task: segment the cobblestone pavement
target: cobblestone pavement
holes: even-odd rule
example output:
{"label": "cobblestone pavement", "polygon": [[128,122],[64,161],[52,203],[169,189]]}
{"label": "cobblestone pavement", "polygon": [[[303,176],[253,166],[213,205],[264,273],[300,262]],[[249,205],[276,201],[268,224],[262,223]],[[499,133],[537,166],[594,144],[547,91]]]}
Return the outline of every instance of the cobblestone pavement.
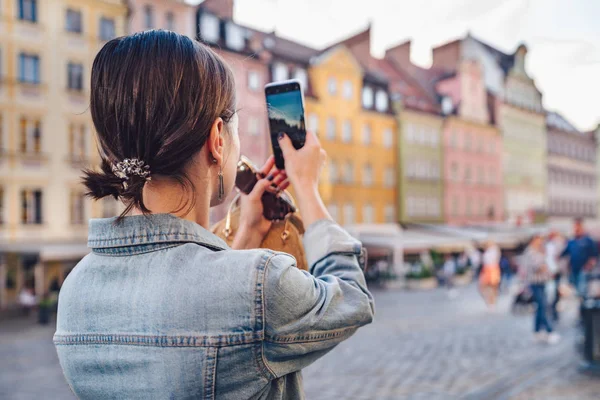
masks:
{"label": "cobblestone pavement", "polygon": [[564,339],[556,346],[534,343],[532,336],[533,317],[529,314],[517,316],[508,313],[510,299],[508,295],[503,296],[496,312],[488,312],[473,287],[459,289],[456,297],[451,298],[445,290],[426,292],[376,292],[376,320],[372,325],[362,328],[349,340],[304,371],[304,380],[308,399],[324,400],[345,398],[356,399],[567,399],[600,399],[600,376],[590,377],[577,371],[581,361],[575,347],[577,332],[575,328],[577,306],[574,301],[568,302],[561,323],[556,327]]}
{"label": "cobblestone pavement", "polygon": [[[575,303],[570,303],[558,329],[564,338],[557,346],[534,344],[531,333],[532,319],[531,315],[515,316],[508,313],[508,295],[503,298],[497,312],[488,313],[473,287],[458,289],[457,296],[451,298],[444,289],[424,292],[376,291],[377,320],[371,325],[363,328],[354,336],[304,372],[307,400],[348,399],[513,399],[518,400],[541,399],[600,399],[600,377],[591,377],[578,372],[579,356],[575,349]],[[51,341],[54,327],[40,327],[28,320],[0,321],[0,399],[74,399],[63,379]]]}

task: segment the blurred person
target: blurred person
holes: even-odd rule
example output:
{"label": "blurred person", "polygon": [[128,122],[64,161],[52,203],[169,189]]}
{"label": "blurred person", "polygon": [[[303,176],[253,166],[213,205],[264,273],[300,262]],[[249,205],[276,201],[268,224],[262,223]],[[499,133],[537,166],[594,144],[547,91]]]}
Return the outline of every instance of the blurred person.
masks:
{"label": "blurred person", "polygon": [[474,273],[474,279],[478,278],[481,272],[481,264],[482,260],[481,257],[481,253],[478,248],[474,245],[470,245],[465,251],[468,257],[469,261]]}
{"label": "blurred person", "polygon": [[453,286],[453,280],[456,273],[456,262],[454,258],[451,254],[445,255],[445,260],[442,268],[443,270],[443,274],[445,286],[450,290]]}
{"label": "blurred person", "polygon": [[37,299],[34,293],[33,287],[24,286],[19,293],[18,300],[19,304],[25,315],[30,315],[32,309],[36,308],[37,303]]}
{"label": "blurred person", "polygon": [[[55,344],[63,373],[77,398],[166,399],[210,398],[237,399],[304,398],[301,371],[373,319],[374,307],[362,270],[362,245],[331,219],[320,197],[317,182],[325,157],[317,137],[309,133],[304,147],[296,151],[284,132],[277,135],[286,162],[286,172],[276,170],[271,157],[258,175],[258,182],[250,194],[242,196],[240,222],[231,248],[209,231],[209,207],[221,204],[233,188],[240,152],[234,76],[223,60],[207,46],[174,32],[155,30],[109,40],[99,52],[92,66],[90,107],[102,160],[102,170],[86,171],[84,181],[92,198],[116,197],[126,204],[120,217],[90,220],[89,243],[92,250],[67,277],[60,292]],[[311,273],[297,269],[294,257],[258,248],[272,224],[263,217],[262,195],[274,184],[281,190],[290,182],[306,227],[304,243]]]}
{"label": "blurred person", "polygon": [[496,243],[492,241],[488,241],[483,256],[483,265],[479,279],[479,286],[483,299],[491,310],[495,308],[501,276],[500,267],[500,250]]}
{"label": "blurred person", "polygon": [[568,241],[566,246],[560,255],[560,258],[569,257],[569,280],[576,290],[580,297],[584,297],[586,289],[586,273],[595,267],[598,256],[598,247],[594,241],[585,231],[582,218],[578,218],[574,220],[574,237]]}
{"label": "blurred person", "polygon": [[547,296],[550,300],[552,318],[555,322],[559,320],[558,305],[560,298],[560,284],[562,273],[560,266],[559,259],[563,246],[561,242],[561,235],[556,231],[551,231],[548,236],[545,246],[546,258],[546,262],[551,278],[548,283],[546,289],[550,296]]}
{"label": "blurred person", "polygon": [[547,299],[545,289],[547,282],[553,277],[546,262],[545,246],[544,241],[541,235],[535,235],[526,249],[522,257],[522,267],[524,270],[524,279],[526,284],[529,285],[536,307],[536,311],[534,317],[534,325],[535,339],[538,341],[546,341],[551,344],[557,343],[560,339],[559,335],[553,333],[553,327],[547,316]]}
{"label": "blurred person", "polygon": [[508,257],[505,252],[501,252],[501,257],[499,263],[501,274],[501,288],[507,290],[510,285],[510,281],[512,276],[512,270],[511,263]]}

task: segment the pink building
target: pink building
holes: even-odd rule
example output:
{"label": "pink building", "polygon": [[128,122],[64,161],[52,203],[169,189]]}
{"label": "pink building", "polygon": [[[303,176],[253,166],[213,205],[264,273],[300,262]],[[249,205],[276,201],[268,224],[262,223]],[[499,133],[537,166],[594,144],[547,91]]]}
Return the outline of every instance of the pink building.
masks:
{"label": "pink building", "polygon": [[486,91],[481,65],[477,61],[464,60],[456,70],[441,76],[436,85],[437,91],[444,96],[442,100],[442,108],[447,117],[444,123],[443,134],[444,158],[444,209],[447,223],[459,225],[478,223],[478,224],[502,221],[504,217],[504,210],[502,164],[502,140],[494,121],[495,98]]}
{"label": "pink building", "polygon": [[190,6],[183,0],[127,0],[127,5],[129,10],[127,27],[128,33],[132,33],[152,29],[164,29],[173,31],[194,38],[196,34],[195,23],[195,7]]}

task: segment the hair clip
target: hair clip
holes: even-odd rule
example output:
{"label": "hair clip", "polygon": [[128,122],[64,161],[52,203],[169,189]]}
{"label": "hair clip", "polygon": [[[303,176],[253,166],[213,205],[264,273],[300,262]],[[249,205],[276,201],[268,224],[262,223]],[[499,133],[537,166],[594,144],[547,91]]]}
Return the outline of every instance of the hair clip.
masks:
{"label": "hair clip", "polygon": [[127,159],[112,165],[112,172],[119,178],[124,180],[128,180],[130,176],[136,175],[148,181],[152,180],[151,179],[150,167],[146,165],[144,161],[134,158],[131,159]]}

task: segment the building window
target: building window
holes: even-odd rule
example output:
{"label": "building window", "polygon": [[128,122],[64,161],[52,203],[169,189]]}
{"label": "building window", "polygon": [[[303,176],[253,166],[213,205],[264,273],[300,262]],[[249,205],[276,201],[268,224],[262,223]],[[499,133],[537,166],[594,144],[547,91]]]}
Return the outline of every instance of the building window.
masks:
{"label": "building window", "polygon": [[38,189],[39,190],[23,190],[21,193],[21,220],[23,224],[42,224],[43,219],[42,212],[42,197],[43,199],[42,191]]}
{"label": "building window", "polygon": [[300,82],[302,90],[306,90],[306,89],[308,85],[308,78],[306,70],[302,68],[296,68],[294,72],[294,79],[296,79]]}
{"label": "building window", "polygon": [[386,205],[384,209],[384,214],[385,222],[388,223],[394,223],[395,221],[395,211],[394,206],[390,205]]}
{"label": "building window", "polygon": [[82,33],[82,14],[80,10],[66,9],[66,31],[73,33]]}
{"label": "building window", "polygon": [[469,217],[472,215],[472,203],[471,198],[467,198],[466,201],[466,216],[470,216]]}
{"label": "building window", "polygon": [[404,128],[405,135],[405,139],[407,143],[411,143],[415,142],[416,138],[415,131],[416,130],[414,125],[412,124],[406,124]]}
{"label": "building window", "polygon": [[19,19],[22,20],[32,22],[37,22],[37,0],[18,0],[19,8]]}
{"label": "building window", "polygon": [[351,204],[345,204],[344,207],[344,224],[348,225],[353,224],[354,224],[355,218],[355,210],[353,205]]}
{"label": "building window", "polygon": [[459,214],[459,201],[457,196],[453,196],[452,201],[452,205],[451,212],[453,216],[458,216]]}
{"label": "building window", "polygon": [[328,86],[327,84],[329,94],[333,96],[336,95],[337,91],[337,82],[335,78],[334,77],[330,77],[328,80]]}
{"label": "building window", "polygon": [[488,181],[490,185],[494,185],[496,182],[495,170],[492,166],[491,168],[490,166],[489,171]]}
{"label": "building window", "polygon": [[245,33],[243,28],[237,25],[232,22],[228,22],[226,26],[226,46],[231,49],[238,51],[244,50],[246,44],[245,43]]}
{"label": "building window", "polygon": [[68,63],[67,70],[68,68],[68,89],[75,91],[83,91],[83,65],[78,63]]}
{"label": "building window", "polygon": [[337,163],[333,160],[331,160],[329,164],[329,182],[333,184],[337,183],[338,181],[338,170]]}
{"label": "building window", "polygon": [[309,131],[315,133],[313,134],[318,134],[318,128],[319,122],[317,114],[311,113],[308,118],[308,129]]}
{"label": "building window", "polygon": [[472,141],[471,134],[467,132],[464,137],[464,149],[468,151],[470,151],[472,147]]}
{"label": "building window", "polygon": [[85,220],[85,197],[84,193],[78,190],[72,190],[70,194],[70,218],[71,224],[76,225],[80,225],[84,224]]}
{"label": "building window", "polygon": [[345,164],[344,171],[344,183],[349,184],[353,183],[354,179],[354,167],[352,162],[348,160]]}
{"label": "building window", "polygon": [[457,138],[457,132],[454,130],[452,130],[450,134],[450,136],[449,147],[453,148],[457,148],[458,141]]}
{"label": "building window", "polygon": [[457,182],[460,180],[459,173],[459,167],[457,163],[456,162],[452,162],[451,164],[450,171],[451,176],[450,176],[452,181]]}
{"label": "building window", "polygon": [[20,53],[19,58],[19,78],[20,82],[31,84],[40,84],[40,59],[38,55],[34,55],[25,53]]}
{"label": "building window", "polygon": [[363,144],[367,145],[371,144],[371,129],[369,124],[366,124],[363,126],[362,139]]}
{"label": "building window", "polygon": [[374,93],[372,88],[368,86],[364,86],[362,92],[362,103],[364,108],[371,109],[373,106],[373,101],[374,103],[373,97]]}
{"label": "building window", "polygon": [[346,119],[343,123],[342,128],[342,141],[345,143],[350,143],[352,140],[352,126],[350,121]]}
{"label": "building window", "polygon": [[382,112],[387,112],[388,110],[388,104],[389,102],[387,93],[383,90],[381,89],[377,91],[375,100],[376,106],[377,111]]}
{"label": "building window", "polygon": [[259,91],[260,89],[261,83],[260,76],[258,72],[253,70],[249,70],[248,73],[248,88],[253,91]]}
{"label": "building window", "polygon": [[393,142],[394,140],[393,133],[392,129],[388,128],[386,128],[383,133],[383,143],[384,147],[389,149],[393,147]]}
{"label": "building window", "polygon": [[166,24],[166,29],[172,31],[176,30],[175,29],[175,17],[173,13],[171,12],[167,12],[165,16]]}
{"label": "building window", "polygon": [[471,172],[471,168],[470,166],[466,166],[465,171],[465,177],[464,179],[467,184],[470,184],[471,182],[472,177]]}
{"label": "building window", "polygon": [[348,100],[352,99],[353,95],[353,86],[351,81],[347,80],[343,82],[343,97]]}
{"label": "building window", "polygon": [[0,187],[0,225],[4,224],[5,223],[4,214],[4,207],[5,209],[4,202],[4,189],[1,185]]}
{"label": "building window", "polygon": [[252,116],[248,118],[248,131],[249,135],[254,136],[258,136],[259,134],[260,129],[259,125],[259,121],[257,117]]}
{"label": "building window", "polygon": [[3,114],[0,113],[0,154],[2,154],[5,150],[4,128],[4,123]]}
{"label": "building window", "polygon": [[370,224],[374,223],[375,221],[374,213],[374,209],[372,205],[370,204],[365,204],[363,208],[363,223]]}
{"label": "building window", "polygon": [[439,133],[437,130],[433,129],[430,132],[430,142],[432,147],[437,147],[439,143]]}
{"label": "building window", "polygon": [[338,208],[339,207],[335,204],[331,204],[327,206],[328,211],[332,219],[337,222],[339,217]]}
{"label": "building window", "polygon": [[220,22],[218,17],[212,14],[203,13],[200,18],[199,25],[201,38],[207,42],[216,43],[219,41],[220,33]]}
{"label": "building window", "polygon": [[22,153],[41,153],[41,122],[38,120],[29,120],[23,116],[20,121],[20,149]]}
{"label": "building window", "polygon": [[70,124],[69,129],[69,153],[72,159],[78,160],[82,160],[86,158],[87,154],[86,143],[86,138],[87,132],[85,124]]}
{"label": "building window", "polygon": [[100,27],[99,38],[103,41],[107,41],[112,39],[116,36],[115,31],[115,23],[114,19],[104,17],[100,17]]}
{"label": "building window", "polygon": [[145,28],[149,30],[149,29],[153,29],[154,25],[154,19],[153,10],[151,5],[147,5],[145,6],[144,7],[144,14]]}
{"label": "building window", "polygon": [[289,79],[289,70],[287,65],[283,63],[279,62],[276,62],[273,67],[273,80],[277,82],[280,81],[284,81]]}
{"label": "building window", "polygon": [[326,138],[329,140],[335,140],[336,136],[336,122],[334,118],[331,117],[327,119],[326,128]]}
{"label": "building window", "polygon": [[485,182],[484,171],[483,167],[479,167],[477,171],[478,175],[478,184],[484,184]]}
{"label": "building window", "polygon": [[373,169],[371,165],[370,164],[366,164],[363,169],[363,185],[368,186],[366,187],[372,186],[373,182]]}
{"label": "building window", "polygon": [[389,166],[385,168],[384,177],[384,183],[385,187],[389,188],[393,188],[395,185],[395,171],[394,167]]}

